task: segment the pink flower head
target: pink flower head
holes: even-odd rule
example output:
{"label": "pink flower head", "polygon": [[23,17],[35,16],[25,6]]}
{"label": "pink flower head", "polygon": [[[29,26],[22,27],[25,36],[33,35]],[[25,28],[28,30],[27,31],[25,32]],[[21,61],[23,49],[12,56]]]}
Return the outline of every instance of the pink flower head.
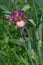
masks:
{"label": "pink flower head", "polygon": [[25,15],[24,17],[25,13],[25,12],[21,10],[15,9],[9,16],[8,18],[9,20],[8,24],[9,26],[12,20],[15,21],[15,26],[16,24],[17,28],[21,28],[26,26],[26,19],[27,19]]}
{"label": "pink flower head", "polygon": [[26,27],[26,22],[28,18],[28,17],[25,16],[25,12],[21,10],[16,9],[9,15],[8,20],[9,20],[8,25],[10,25],[12,20],[16,22],[14,22],[16,26],[16,27],[20,29],[24,27],[24,34],[27,38],[28,36],[28,35],[27,31],[25,27]]}
{"label": "pink flower head", "polygon": [[21,10],[15,9],[9,16],[8,18],[10,21],[15,20],[15,21],[19,20],[24,16],[25,12]]}

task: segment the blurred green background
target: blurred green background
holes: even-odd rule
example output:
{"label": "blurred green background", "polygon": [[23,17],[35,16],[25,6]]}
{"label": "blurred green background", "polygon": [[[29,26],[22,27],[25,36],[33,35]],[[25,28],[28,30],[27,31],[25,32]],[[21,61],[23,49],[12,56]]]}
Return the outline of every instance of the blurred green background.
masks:
{"label": "blurred green background", "polygon": [[[43,65],[43,0],[0,0],[0,65]],[[12,23],[9,27],[7,24],[8,22],[8,18],[9,14],[15,9],[25,10],[23,11],[25,11],[27,16],[29,16],[29,20],[27,22],[27,28],[26,26],[28,33],[29,36],[27,37],[29,38],[23,39],[20,40],[20,35],[22,34],[23,30],[22,31],[22,32],[18,29],[16,28],[13,22]]]}

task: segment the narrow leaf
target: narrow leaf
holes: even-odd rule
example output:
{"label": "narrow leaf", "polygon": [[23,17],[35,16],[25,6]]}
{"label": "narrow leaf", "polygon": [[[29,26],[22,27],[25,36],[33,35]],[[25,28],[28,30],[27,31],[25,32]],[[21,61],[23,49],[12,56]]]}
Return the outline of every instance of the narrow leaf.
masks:
{"label": "narrow leaf", "polygon": [[29,19],[30,23],[35,26],[36,26],[36,25],[33,19]]}
{"label": "narrow leaf", "polygon": [[25,65],[31,65],[25,60],[27,59],[24,59],[21,55],[20,57],[22,61]]}
{"label": "narrow leaf", "polygon": [[31,8],[30,7],[29,5],[25,5],[22,9],[24,11],[25,11]]}

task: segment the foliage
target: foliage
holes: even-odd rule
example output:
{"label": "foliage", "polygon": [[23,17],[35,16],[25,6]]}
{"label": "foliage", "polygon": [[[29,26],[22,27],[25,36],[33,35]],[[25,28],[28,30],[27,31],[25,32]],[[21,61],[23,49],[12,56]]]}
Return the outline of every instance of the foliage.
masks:
{"label": "foliage", "polygon": [[[42,40],[43,34],[42,35],[43,32],[43,0],[37,0],[39,1],[35,0],[0,0],[0,65],[43,65],[43,38]],[[21,39],[20,41],[20,37],[23,31],[24,30],[21,31],[15,27],[13,21],[12,24],[13,25],[9,26],[7,25],[8,21],[8,17],[9,15],[15,8],[20,9],[25,11],[27,16],[29,16],[29,20],[27,22],[27,26],[28,36],[29,34],[28,38],[24,39]]]}

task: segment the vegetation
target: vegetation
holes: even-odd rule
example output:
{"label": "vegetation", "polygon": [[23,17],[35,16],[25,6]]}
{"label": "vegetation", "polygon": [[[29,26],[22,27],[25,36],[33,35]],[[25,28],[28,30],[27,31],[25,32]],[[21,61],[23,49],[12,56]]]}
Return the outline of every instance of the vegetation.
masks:
{"label": "vegetation", "polygon": [[[43,31],[43,0],[0,0],[0,65],[43,65],[43,33],[42,35]],[[24,15],[28,16],[28,20],[25,22],[27,23],[26,28],[28,35],[28,36],[27,38],[24,34],[24,26],[22,29],[18,29],[14,24],[14,21],[12,21],[10,27],[8,24],[8,18],[10,14],[11,14],[14,9],[16,9],[23,10],[26,14]]]}

